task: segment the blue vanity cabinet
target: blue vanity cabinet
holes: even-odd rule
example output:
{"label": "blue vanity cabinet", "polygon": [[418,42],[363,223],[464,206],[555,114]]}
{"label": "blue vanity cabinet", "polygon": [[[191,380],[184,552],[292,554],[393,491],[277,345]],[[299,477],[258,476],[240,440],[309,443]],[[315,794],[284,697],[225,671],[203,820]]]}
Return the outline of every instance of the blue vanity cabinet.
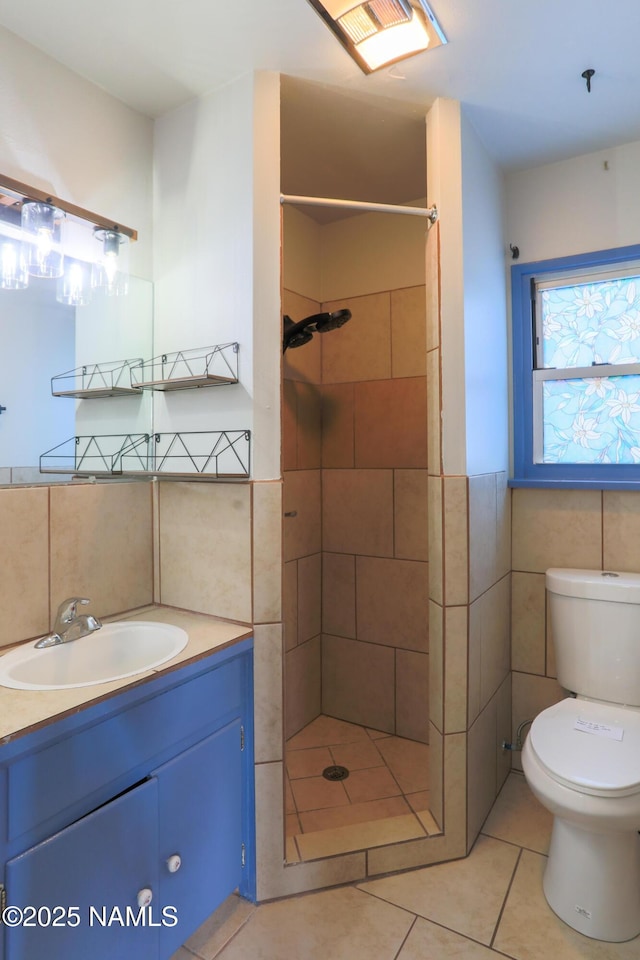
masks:
{"label": "blue vanity cabinet", "polygon": [[156,677],[0,747],[0,836],[6,903],[24,910],[35,908],[32,924],[0,927],[0,960],[114,960],[167,960],[233,890],[255,900],[253,801],[252,640],[243,640],[205,658]]}

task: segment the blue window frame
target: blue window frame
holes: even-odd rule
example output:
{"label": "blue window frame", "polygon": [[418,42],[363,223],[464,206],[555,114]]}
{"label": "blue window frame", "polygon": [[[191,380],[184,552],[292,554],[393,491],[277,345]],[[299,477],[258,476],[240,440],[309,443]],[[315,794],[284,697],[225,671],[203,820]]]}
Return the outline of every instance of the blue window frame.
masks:
{"label": "blue window frame", "polygon": [[631,489],[640,487],[640,245],[526,264],[512,266],[514,480],[511,485]]}

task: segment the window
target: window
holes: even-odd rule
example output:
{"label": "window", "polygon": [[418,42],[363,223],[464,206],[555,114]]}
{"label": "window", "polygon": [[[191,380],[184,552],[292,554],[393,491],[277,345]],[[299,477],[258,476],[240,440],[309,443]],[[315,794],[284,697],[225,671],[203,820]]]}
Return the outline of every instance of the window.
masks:
{"label": "window", "polygon": [[513,326],[514,446],[514,485],[593,486],[603,488],[636,487],[640,482],[640,245],[552,261],[512,266]]}

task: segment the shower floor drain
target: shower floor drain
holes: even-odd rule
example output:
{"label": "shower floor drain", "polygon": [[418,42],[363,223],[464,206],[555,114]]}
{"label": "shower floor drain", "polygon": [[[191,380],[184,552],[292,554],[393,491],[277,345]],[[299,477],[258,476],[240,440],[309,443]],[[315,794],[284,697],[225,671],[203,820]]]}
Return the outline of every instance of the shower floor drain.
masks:
{"label": "shower floor drain", "polygon": [[322,773],[323,777],[331,781],[338,781],[343,780],[349,777],[349,771],[345,766],[333,765],[324,769]]}

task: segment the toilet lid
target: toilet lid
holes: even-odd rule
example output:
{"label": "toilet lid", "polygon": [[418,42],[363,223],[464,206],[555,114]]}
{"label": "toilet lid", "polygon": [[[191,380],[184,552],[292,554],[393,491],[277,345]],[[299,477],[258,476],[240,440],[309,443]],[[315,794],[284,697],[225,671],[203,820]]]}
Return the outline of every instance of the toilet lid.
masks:
{"label": "toilet lid", "polygon": [[597,796],[625,796],[640,792],[640,711],[615,705],[569,698],[543,711],[534,721],[529,734],[530,744],[542,765],[552,778],[573,789]]}

